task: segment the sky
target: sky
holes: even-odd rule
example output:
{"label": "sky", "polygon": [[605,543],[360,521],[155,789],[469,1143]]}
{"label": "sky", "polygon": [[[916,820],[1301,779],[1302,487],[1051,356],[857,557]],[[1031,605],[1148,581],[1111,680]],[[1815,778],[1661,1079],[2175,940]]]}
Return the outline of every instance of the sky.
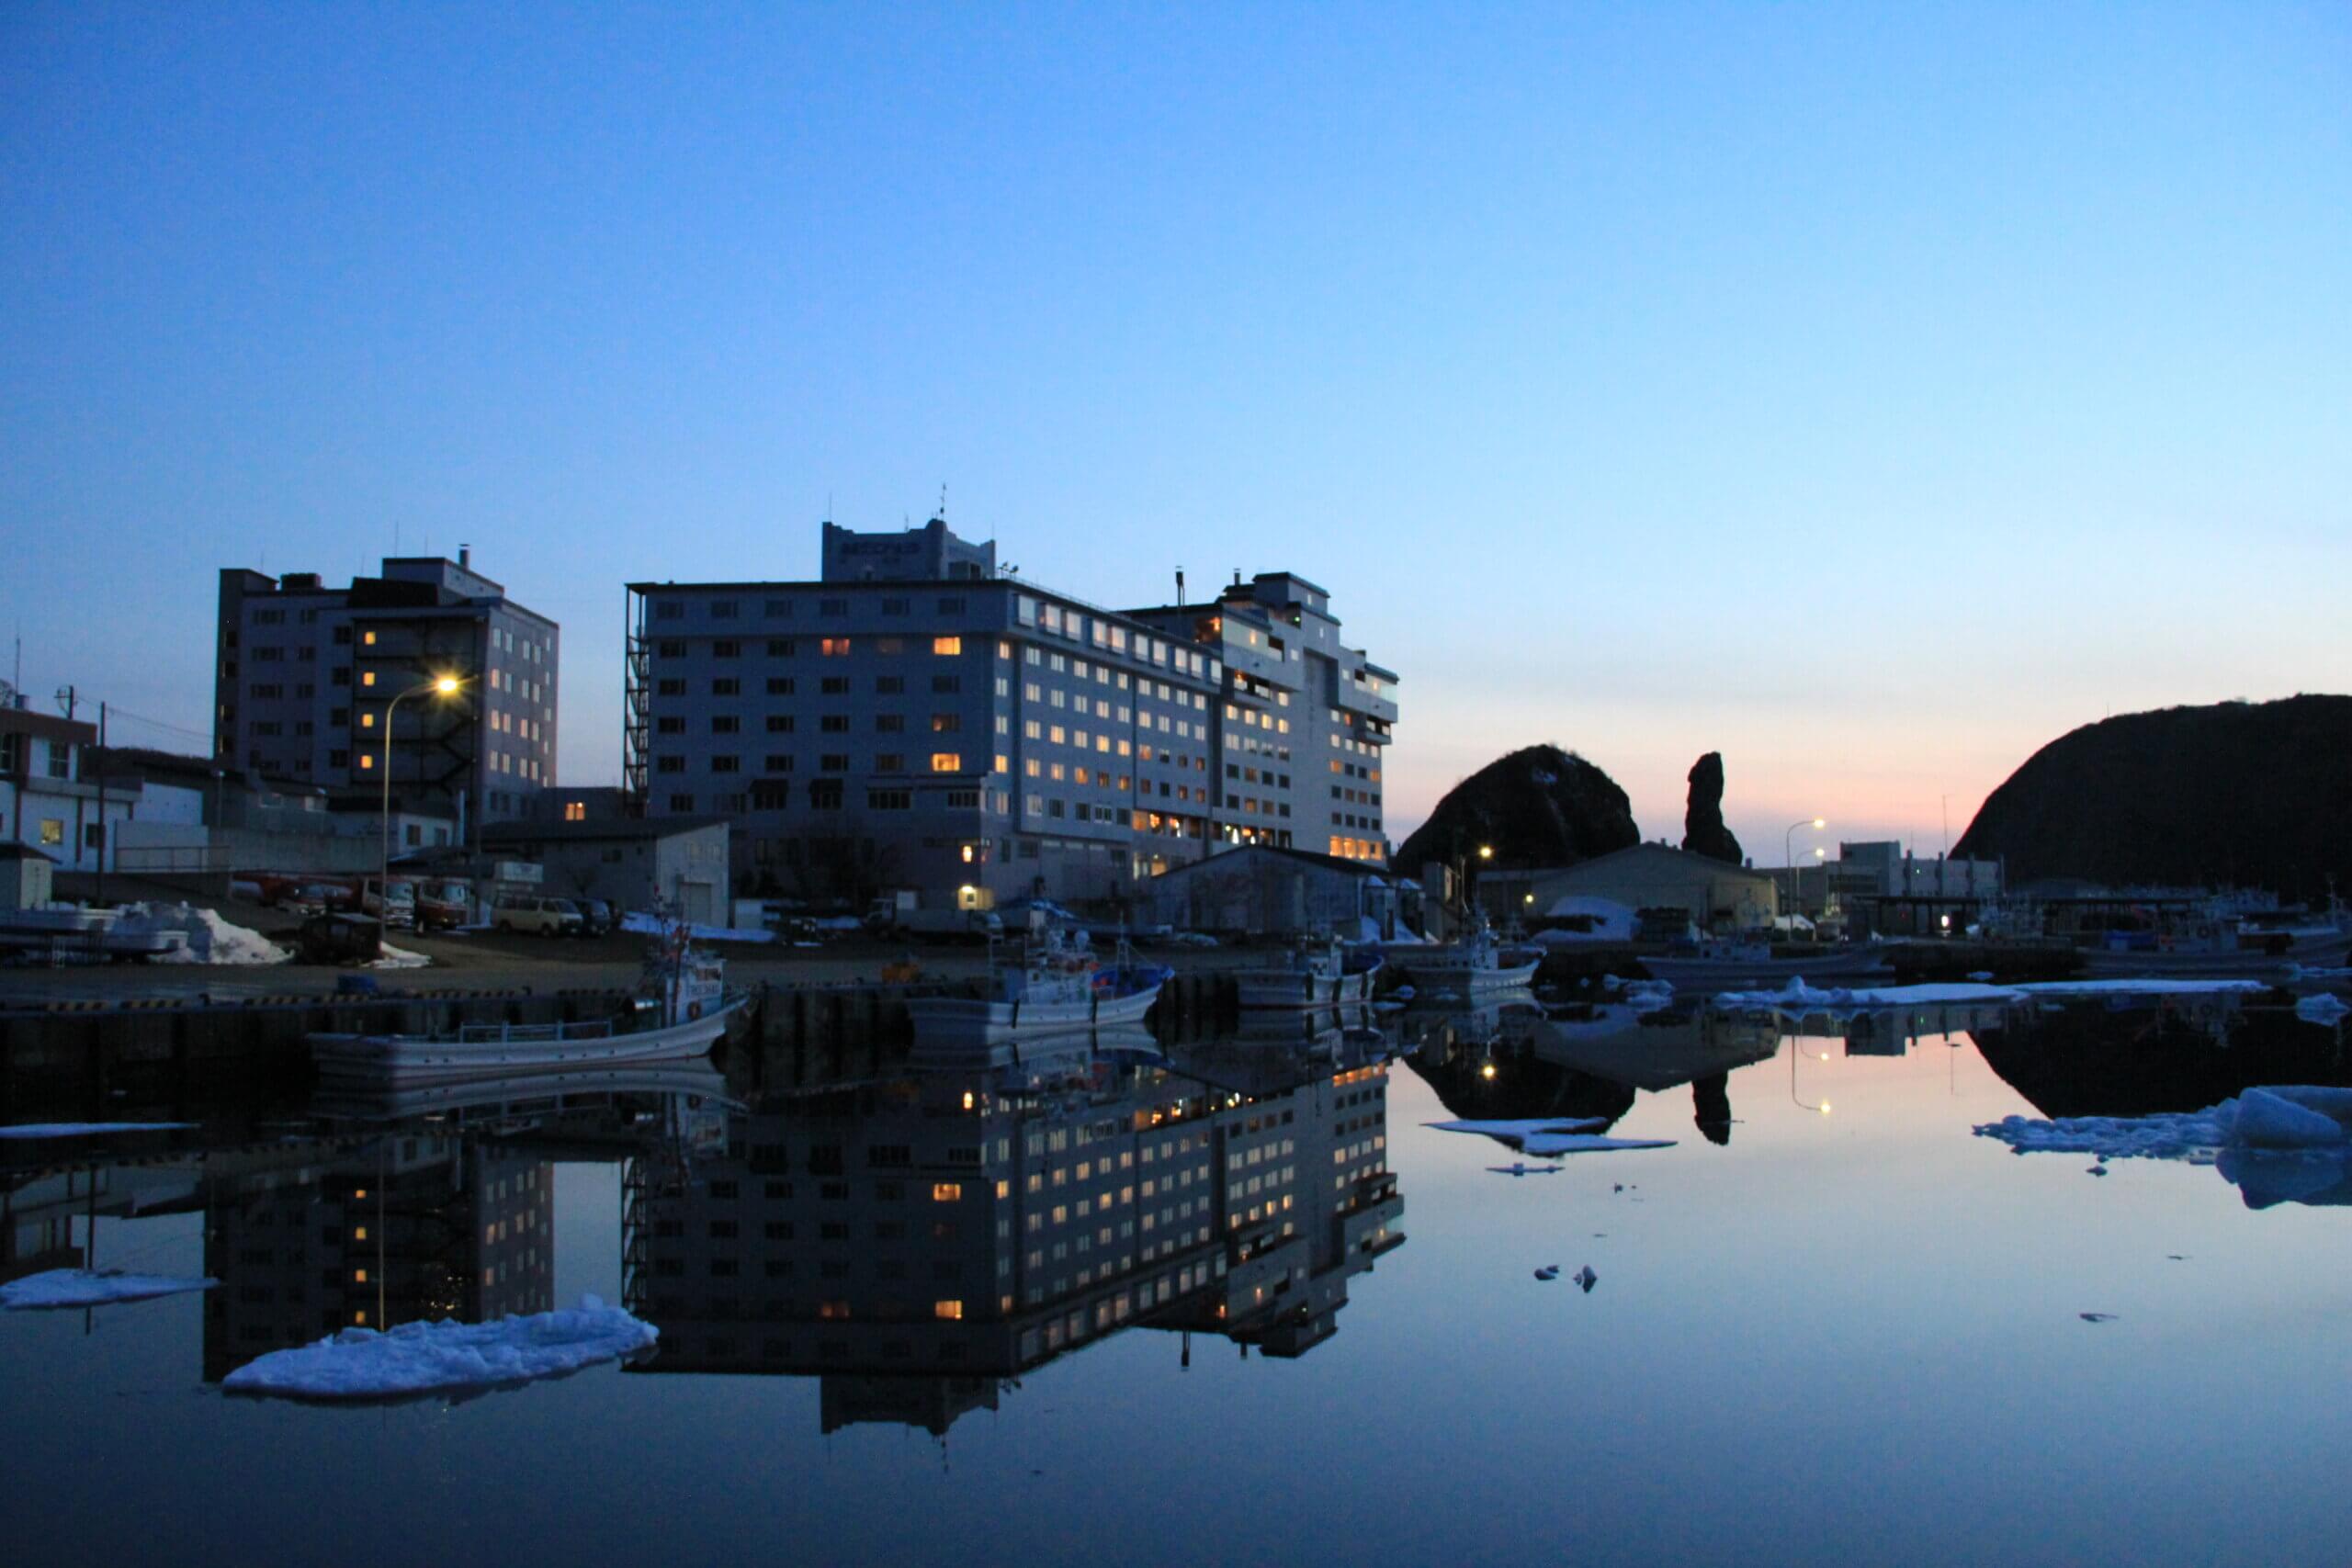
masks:
{"label": "sky", "polygon": [[560,773],[569,784],[618,782],[623,582],[814,576],[820,519],[871,530],[947,517],[1042,582],[1102,604],[1154,604],[1256,570],[1294,570],[1330,590],[1348,638],[1403,677],[1385,812],[1400,842],[1450,784],[1505,750],[1545,740],[1579,751],[1623,784],[1645,835],[1679,837],[1685,771],[1706,750],[1725,755],[1727,818],[1759,864],[1780,862],[1789,821],[1826,817],[1821,841],[1896,836],[1932,853],[2038,746],[2110,712],[2352,687],[2352,11],[2339,6],[1590,6],[147,7],[13,4],[0,13],[0,632],[22,637],[23,687],[109,700],[130,741],[197,747],[209,719],[216,570],[364,572],[384,554],[456,551],[564,627]]}

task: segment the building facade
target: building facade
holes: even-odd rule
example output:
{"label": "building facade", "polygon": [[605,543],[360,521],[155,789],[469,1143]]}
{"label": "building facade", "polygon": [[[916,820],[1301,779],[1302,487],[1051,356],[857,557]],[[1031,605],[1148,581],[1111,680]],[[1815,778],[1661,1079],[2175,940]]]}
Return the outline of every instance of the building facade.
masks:
{"label": "building facade", "polygon": [[[393,799],[401,806],[447,814],[469,829],[488,818],[513,817],[556,773],[558,744],[560,627],[508,598],[502,585],[472,570],[468,551],[456,562],[438,558],[386,558],[379,575],[333,588],[312,572],[272,578],[256,571],[225,568],[220,575],[216,658],[216,750],[224,765],[253,776],[286,777],[340,794],[380,795],[388,770]],[[417,690],[443,674],[467,682],[455,699]]]}
{"label": "building facade", "polygon": [[107,776],[94,725],[23,707],[13,695],[0,702],[0,841],[39,849],[60,872],[93,872],[114,867],[115,834],[138,813],[143,795],[139,777]]}
{"label": "building facade", "polygon": [[1380,857],[1379,757],[1395,717],[1392,676],[1340,647],[1323,592],[1286,573],[1260,578],[1213,606],[1116,613],[995,570],[994,547],[960,541],[938,520],[905,534],[861,535],[826,525],[820,581],[629,584],[625,787],[648,817],[723,815],[743,831],[738,891],[817,894],[915,888],[931,903],[983,908],[1006,896],[1122,900],[1139,881],[1231,844],[1295,842],[1373,861]]}

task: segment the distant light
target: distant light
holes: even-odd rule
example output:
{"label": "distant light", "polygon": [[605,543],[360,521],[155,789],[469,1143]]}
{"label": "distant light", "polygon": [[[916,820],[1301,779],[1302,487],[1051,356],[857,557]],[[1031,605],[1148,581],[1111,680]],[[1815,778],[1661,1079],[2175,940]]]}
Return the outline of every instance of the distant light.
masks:
{"label": "distant light", "polygon": [[1488,1063],[1484,1066],[1481,1070],[1482,1078],[1492,1079],[1497,1076],[1498,1070],[1494,1064]]}
{"label": "distant light", "polygon": [[1493,852],[1491,845],[1481,845],[1478,852],[1480,859],[1492,859]]}
{"label": "distant light", "polygon": [[1820,1113],[1826,1116],[1831,1112],[1832,1108],[1829,1102],[1824,1101],[1820,1107]]}
{"label": "distant light", "polygon": [[1813,821],[1813,827],[1817,829],[1825,829],[1826,825],[1826,819],[1819,818],[1815,818]]}
{"label": "distant light", "polygon": [[434,689],[436,694],[445,696],[455,695],[460,688],[461,682],[457,677],[446,674],[437,678],[434,682]]}

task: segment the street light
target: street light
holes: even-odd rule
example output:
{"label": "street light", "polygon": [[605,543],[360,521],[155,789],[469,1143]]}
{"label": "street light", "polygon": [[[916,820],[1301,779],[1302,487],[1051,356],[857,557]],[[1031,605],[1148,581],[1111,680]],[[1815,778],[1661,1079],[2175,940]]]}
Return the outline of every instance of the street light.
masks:
{"label": "street light", "polygon": [[[1817,830],[1826,828],[1826,819],[1817,817],[1791,823],[1784,831],[1784,867],[1790,871],[1790,895],[1792,905],[1801,905],[1800,880],[1793,859],[1792,840],[1793,833],[1797,829],[1808,827]],[[1825,903],[1826,899],[1826,877],[1825,874]]]}
{"label": "street light", "polygon": [[388,923],[390,900],[389,885],[389,864],[390,845],[390,782],[393,721],[398,704],[406,697],[429,694],[445,700],[457,694],[466,682],[459,676],[445,673],[421,682],[394,695],[384,709],[381,768],[381,836],[379,888],[379,946],[380,953]]}

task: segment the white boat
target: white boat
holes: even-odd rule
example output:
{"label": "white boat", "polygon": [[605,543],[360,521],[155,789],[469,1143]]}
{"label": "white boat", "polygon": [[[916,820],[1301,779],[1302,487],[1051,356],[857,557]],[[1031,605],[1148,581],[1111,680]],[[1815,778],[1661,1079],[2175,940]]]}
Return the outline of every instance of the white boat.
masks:
{"label": "white boat", "polygon": [[707,1054],[749,996],[724,992],[724,959],[692,949],[683,924],[661,935],[647,961],[644,984],[628,1017],[540,1025],[469,1025],[445,1035],[315,1032],[308,1037],[322,1080],[405,1086],[511,1077],[522,1073],[695,1058]]}
{"label": "white boat", "polygon": [[980,996],[942,995],[910,998],[908,1004],[917,1055],[1000,1045],[1024,1039],[1142,1023],[1170,972],[1164,968],[1121,963],[1106,969],[1082,946],[1066,941],[1058,931],[1049,929],[1043,939],[1030,943],[1019,962],[992,968]]}
{"label": "white boat", "polygon": [[1378,953],[1350,952],[1334,935],[1321,939],[1301,939],[1282,965],[1245,968],[1236,972],[1238,1005],[1243,1010],[1300,1010],[1357,1005],[1368,1000],[1374,978],[1385,962]]}
{"label": "white boat", "polygon": [[2222,977],[2282,975],[2296,967],[2333,967],[2344,965],[2352,952],[2352,934],[2324,927],[2251,931],[2229,923],[2206,927],[2195,927],[2156,937],[2153,946],[2113,945],[2081,949],[2080,955],[2086,973],[2097,977]]}
{"label": "white boat", "polygon": [[1678,990],[1703,991],[1717,987],[1768,987],[1777,988],[1796,978],[1811,984],[1888,976],[1891,973],[1885,954],[1876,948],[1861,947],[1806,956],[1775,955],[1767,943],[1710,942],[1692,953],[1644,956],[1641,961],[1653,977],[1671,984]]}
{"label": "white boat", "polygon": [[1490,927],[1481,924],[1463,942],[1417,951],[1404,960],[1417,992],[1416,1002],[1479,996],[1490,992],[1527,987],[1532,980],[1543,960],[1541,952],[1504,946]]}

